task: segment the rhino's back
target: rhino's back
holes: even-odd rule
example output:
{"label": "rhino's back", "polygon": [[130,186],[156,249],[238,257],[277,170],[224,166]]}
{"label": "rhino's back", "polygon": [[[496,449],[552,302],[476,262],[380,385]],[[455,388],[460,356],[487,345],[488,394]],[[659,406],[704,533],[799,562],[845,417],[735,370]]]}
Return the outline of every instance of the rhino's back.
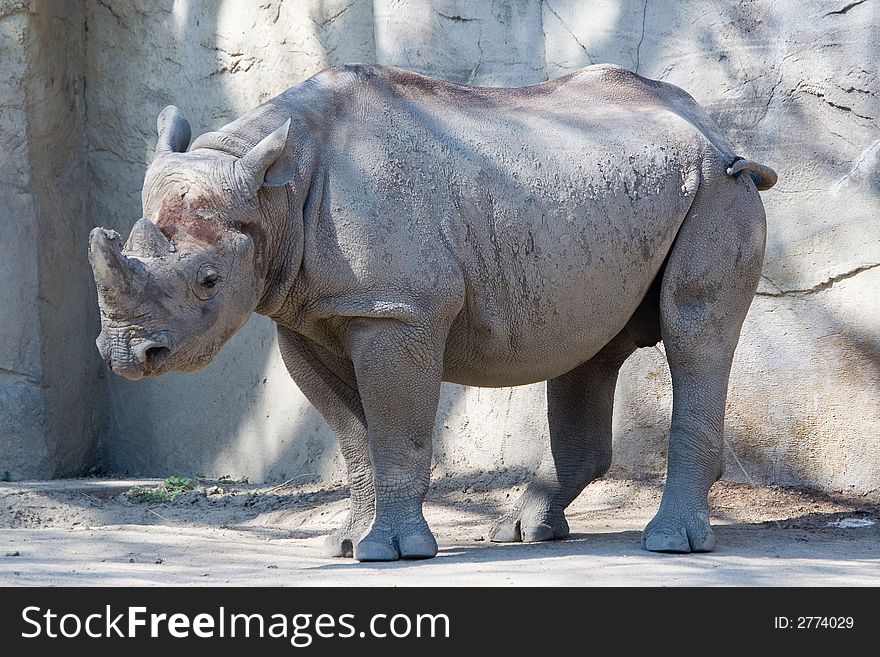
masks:
{"label": "rhino's back", "polygon": [[495,120],[547,116],[571,119],[573,128],[591,114],[591,126],[601,131],[608,127],[617,127],[631,115],[644,116],[659,112],[671,112],[690,125],[690,129],[699,133],[726,157],[735,157],[732,148],[715,123],[691,96],[679,87],[665,82],[648,79],[616,65],[601,64],[585,67],[546,82],[520,87],[483,87],[457,84],[397,68],[374,65],[355,64],[327,71],[331,76],[347,74],[391,97],[390,104],[409,102],[428,110],[433,108],[451,118],[459,112],[470,124],[474,119]]}

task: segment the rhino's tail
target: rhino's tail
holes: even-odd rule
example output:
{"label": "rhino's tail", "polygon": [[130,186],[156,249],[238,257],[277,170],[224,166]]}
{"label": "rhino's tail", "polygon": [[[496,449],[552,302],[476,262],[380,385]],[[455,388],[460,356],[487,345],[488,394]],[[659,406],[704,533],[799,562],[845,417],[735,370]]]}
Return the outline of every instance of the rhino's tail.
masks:
{"label": "rhino's tail", "polygon": [[743,171],[748,171],[758,190],[762,191],[770,189],[776,184],[778,177],[775,171],[769,167],[750,160],[739,157],[737,157],[726,171],[728,175],[735,176],[739,175]]}

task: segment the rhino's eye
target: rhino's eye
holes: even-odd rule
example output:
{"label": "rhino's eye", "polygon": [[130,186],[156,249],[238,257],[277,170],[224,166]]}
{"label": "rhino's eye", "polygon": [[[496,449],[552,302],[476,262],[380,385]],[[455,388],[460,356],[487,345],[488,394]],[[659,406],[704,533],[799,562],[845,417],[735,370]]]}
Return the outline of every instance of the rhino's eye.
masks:
{"label": "rhino's eye", "polygon": [[219,273],[213,265],[203,264],[198,270],[195,281],[196,285],[194,291],[197,297],[203,300],[211,298],[218,288],[218,284],[221,278]]}
{"label": "rhino's eye", "polygon": [[200,282],[200,285],[208,289],[211,289],[215,287],[219,279],[219,277],[215,272],[211,272],[204,276]]}

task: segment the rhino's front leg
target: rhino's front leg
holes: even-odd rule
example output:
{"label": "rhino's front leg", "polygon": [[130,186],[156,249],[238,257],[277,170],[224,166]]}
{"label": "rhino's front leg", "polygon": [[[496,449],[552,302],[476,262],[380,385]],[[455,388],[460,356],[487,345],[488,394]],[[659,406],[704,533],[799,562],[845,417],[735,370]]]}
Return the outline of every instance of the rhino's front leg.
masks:
{"label": "rhino's front leg", "polygon": [[422,507],[429,484],[433,426],[438,403],[442,370],[443,340],[430,328],[386,320],[369,320],[351,328],[349,346],[367,422],[370,457],[373,469],[373,485],[375,492],[375,514],[370,529],[354,547],[354,557],[361,561],[388,561],[400,558],[429,558],[437,553],[437,544],[424,518]]}
{"label": "rhino's front leg", "polygon": [[337,435],[347,468],[350,496],[350,508],[348,517],[341,526],[327,537],[324,548],[328,556],[352,557],[354,545],[370,526],[374,512],[374,495],[365,416],[358,391],[353,367],[349,361],[336,357],[301,335],[279,326],[278,331],[279,348],[285,365],[296,384]]}

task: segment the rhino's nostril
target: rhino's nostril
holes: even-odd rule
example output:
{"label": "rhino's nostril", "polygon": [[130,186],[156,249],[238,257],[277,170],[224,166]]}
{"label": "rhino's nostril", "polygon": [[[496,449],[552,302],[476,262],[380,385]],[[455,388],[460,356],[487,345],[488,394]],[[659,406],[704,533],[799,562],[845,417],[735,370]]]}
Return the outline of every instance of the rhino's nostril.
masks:
{"label": "rhino's nostril", "polygon": [[145,350],[144,355],[144,364],[148,365],[151,369],[158,367],[168,356],[170,353],[170,348],[163,346],[154,346]]}
{"label": "rhino's nostril", "polygon": [[170,350],[167,345],[167,341],[161,337],[150,339],[142,339],[137,341],[130,347],[132,359],[144,369],[143,373],[147,373],[151,370],[157,368],[162,361],[170,354]]}

